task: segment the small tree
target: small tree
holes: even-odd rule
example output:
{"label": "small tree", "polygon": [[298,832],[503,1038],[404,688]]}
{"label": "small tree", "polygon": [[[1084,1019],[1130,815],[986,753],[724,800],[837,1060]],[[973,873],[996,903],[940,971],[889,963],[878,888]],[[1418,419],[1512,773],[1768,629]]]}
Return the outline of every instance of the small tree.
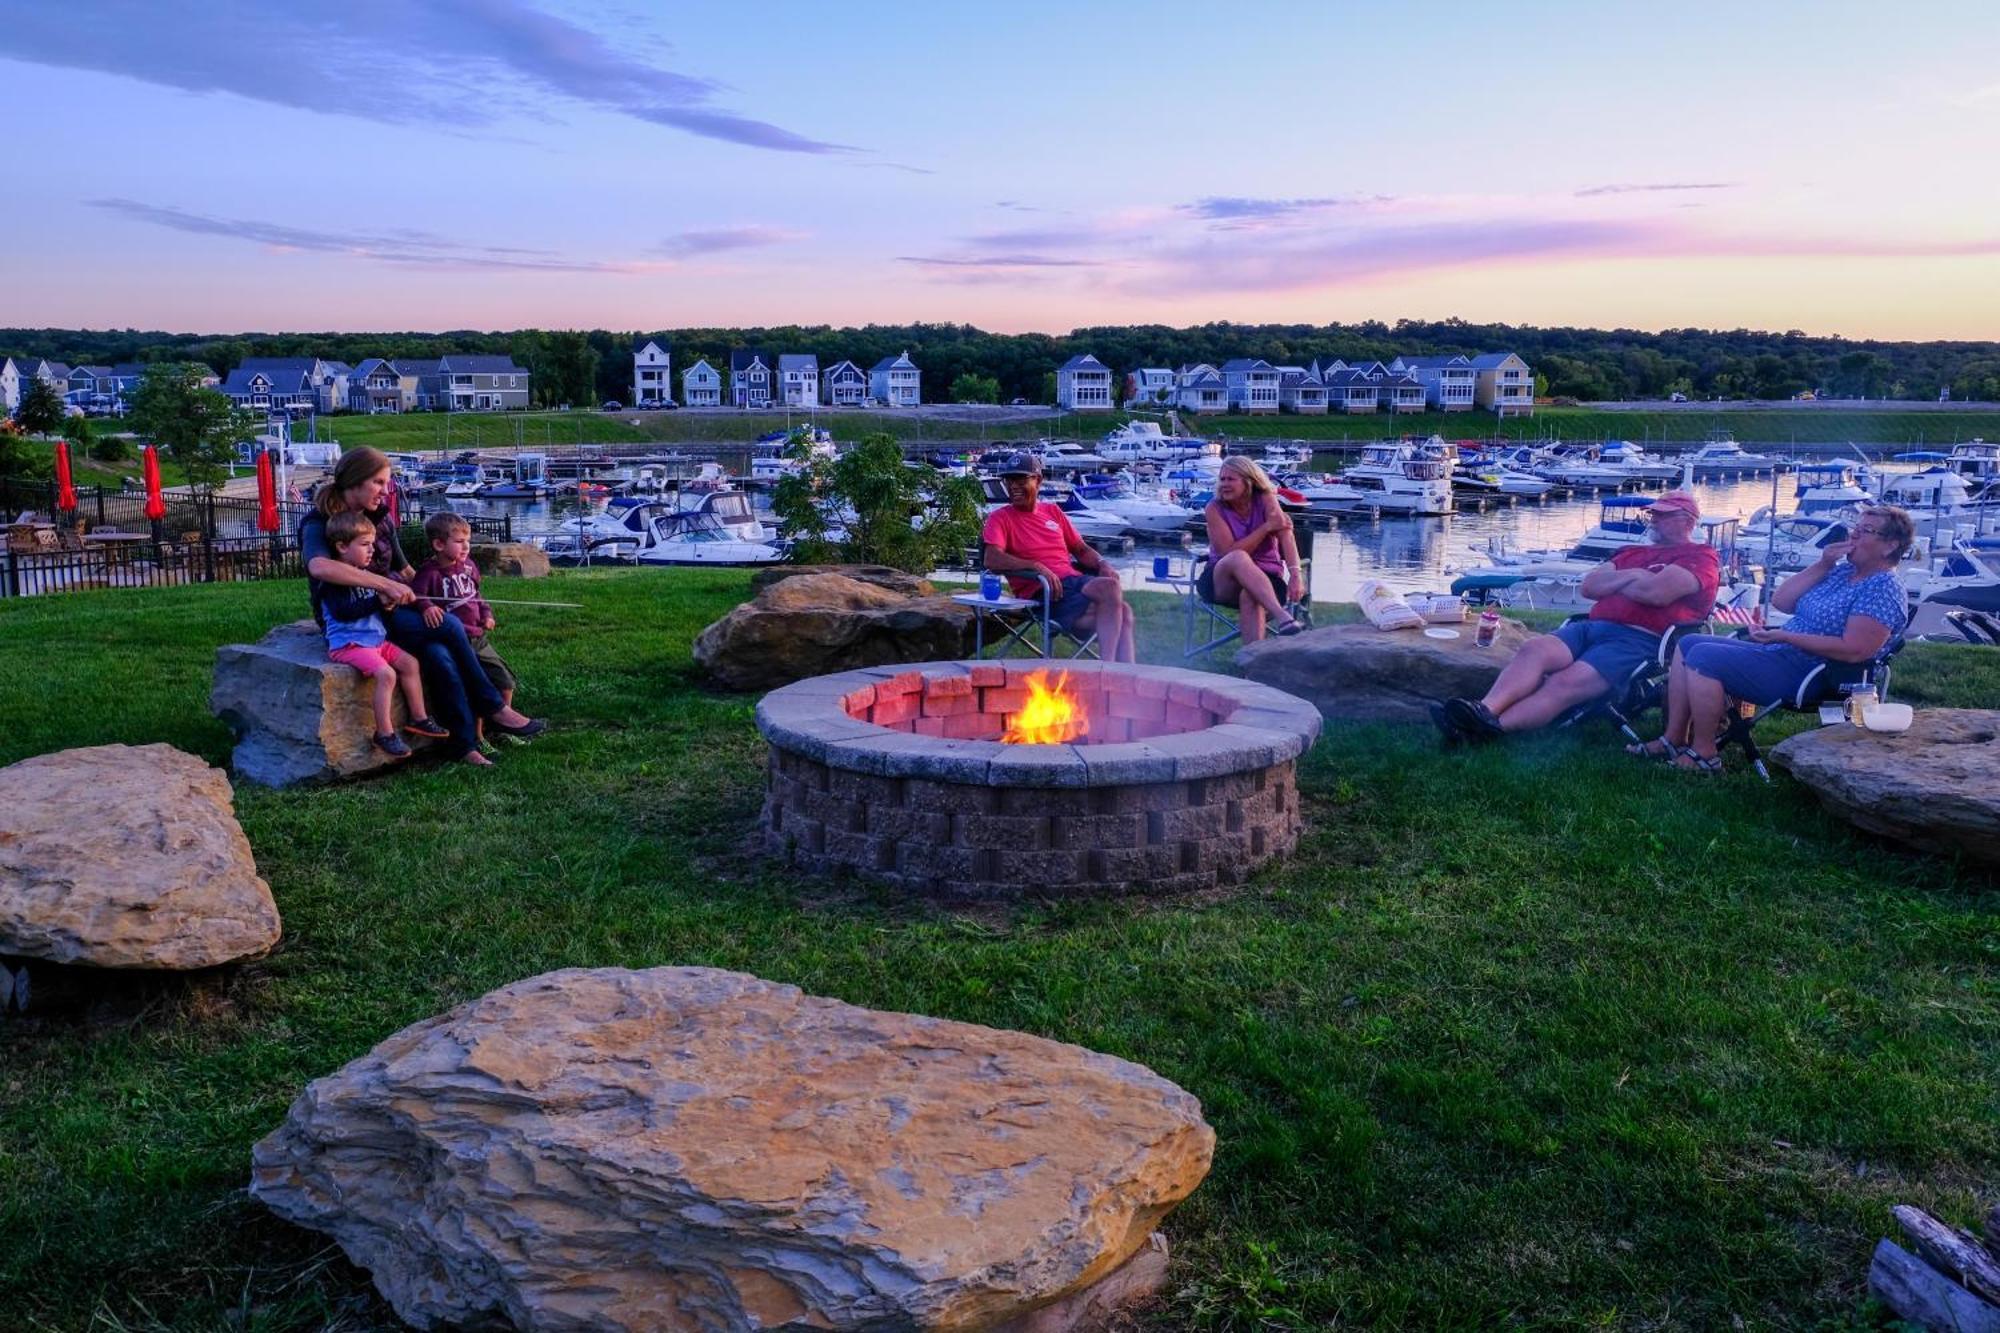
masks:
{"label": "small tree", "polygon": [[[956,562],[977,537],[979,487],[969,478],[946,478],[930,468],[908,464],[895,437],[875,432],[834,459],[812,452],[809,431],[795,431],[786,453],[801,466],[778,481],[772,508],[793,538],[793,557],[802,562],[879,563],[922,574]],[[836,524],[845,528],[844,536],[835,535]]]}
{"label": "small tree", "polygon": [[47,447],[28,442],[20,425],[10,418],[0,417],[0,478],[37,479],[49,475],[53,466],[53,454]]}
{"label": "small tree", "polygon": [[958,374],[951,386],[951,399],[957,403],[973,403],[998,404],[1000,388],[997,378],[970,372]]}
{"label": "small tree", "polygon": [[31,380],[23,392],[14,417],[28,433],[38,435],[51,435],[59,433],[66,418],[66,409],[61,394],[49,383],[37,377]]}
{"label": "small tree", "polygon": [[148,369],[132,398],[129,420],[137,436],[157,444],[186,474],[191,484],[202,490],[211,489],[225,477],[238,442],[254,433],[256,422],[253,414],[236,408],[227,396],[203,385],[204,369],[193,364],[159,364]]}

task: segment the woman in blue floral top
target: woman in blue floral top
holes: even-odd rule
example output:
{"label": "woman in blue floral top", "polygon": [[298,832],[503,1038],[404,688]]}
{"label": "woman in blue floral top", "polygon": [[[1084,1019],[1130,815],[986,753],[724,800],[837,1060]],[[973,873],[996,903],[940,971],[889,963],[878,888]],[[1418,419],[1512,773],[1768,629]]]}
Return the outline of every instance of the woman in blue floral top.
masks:
{"label": "woman in blue floral top", "polygon": [[1830,663],[1860,664],[1872,661],[1907,622],[1906,596],[1896,569],[1911,547],[1915,524],[1903,508],[1882,506],[1862,510],[1849,541],[1828,543],[1816,563],[1786,579],[1772,594],[1772,606],[1791,617],[1782,629],[1751,629],[1748,640],[1710,635],[1689,636],[1681,643],[1669,674],[1665,732],[1656,742],[1629,748],[1632,753],[1672,759],[1678,767],[1708,773],[1721,771],[1715,743],[1730,698],[1766,706],[1792,697],[1811,672]]}

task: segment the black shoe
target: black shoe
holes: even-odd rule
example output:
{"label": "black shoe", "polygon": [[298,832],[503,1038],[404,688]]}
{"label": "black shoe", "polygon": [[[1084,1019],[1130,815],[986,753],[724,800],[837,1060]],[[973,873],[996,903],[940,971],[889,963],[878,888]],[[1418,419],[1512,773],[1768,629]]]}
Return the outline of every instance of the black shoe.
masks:
{"label": "black shoe", "polygon": [[542,734],[547,728],[547,724],[544,720],[532,719],[519,726],[509,727],[490,718],[486,722],[486,726],[504,737],[521,740],[526,740]]}
{"label": "black shoe", "polygon": [[1440,733],[1443,748],[1450,750],[1461,748],[1466,742],[1464,735],[1458,729],[1444,705],[1434,702],[1427,705],[1427,711],[1431,721]]}
{"label": "black shoe", "polygon": [[407,720],[402,729],[411,734],[431,739],[444,739],[449,737],[449,731],[432,717],[427,716],[422,718]]}
{"label": "black shoe", "polygon": [[1483,742],[1501,738],[1505,733],[1498,719],[1487,706],[1477,701],[1461,698],[1447,699],[1444,705],[1445,712],[1460,732],[1469,740]]}
{"label": "black shoe", "polygon": [[1270,633],[1275,637],[1290,637],[1303,633],[1305,627],[1296,619],[1288,619],[1285,623],[1273,627]]}
{"label": "black shoe", "polygon": [[395,760],[407,758],[412,754],[411,748],[397,735],[392,733],[374,736],[373,745]]}

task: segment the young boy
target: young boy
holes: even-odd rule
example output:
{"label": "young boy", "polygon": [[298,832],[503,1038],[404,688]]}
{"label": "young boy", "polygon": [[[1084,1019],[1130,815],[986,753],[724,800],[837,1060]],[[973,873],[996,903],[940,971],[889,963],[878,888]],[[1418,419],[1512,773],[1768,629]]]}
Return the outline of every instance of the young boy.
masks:
{"label": "young boy", "polygon": [[481,573],[469,557],[471,529],[465,519],[455,513],[441,512],[428,518],[424,532],[433,554],[418,571],[411,587],[422,601],[425,623],[436,626],[447,612],[460,618],[476,656],[505,703],[511,707],[518,679],[487,637],[496,625],[491,607],[480,597]]}
{"label": "young boy", "polygon": [[[400,684],[411,718],[403,728],[415,735],[438,739],[447,738],[447,730],[427,714],[418,661],[387,641],[386,629],[379,615],[380,602],[375,589],[326,584],[318,606],[331,660],[351,667],[373,680],[374,745],[395,760],[409,757],[411,749],[396,733],[392,711],[394,694]],[[362,513],[343,511],[327,522],[327,541],[342,564],[367,569],[372,557],[376,531],[373,523]]]}

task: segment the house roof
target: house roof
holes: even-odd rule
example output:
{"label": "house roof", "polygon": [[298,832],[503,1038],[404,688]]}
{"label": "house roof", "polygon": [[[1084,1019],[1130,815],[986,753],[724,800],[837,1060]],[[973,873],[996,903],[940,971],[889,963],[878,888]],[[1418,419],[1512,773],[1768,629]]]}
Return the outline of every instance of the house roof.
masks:
{"label": "house roof", "polygon": [[847,377],[865,377],[858,365],[852,361],[843,359],[826,368],[824,378],[832,378],[836,376]]}
{"label": "house roof", "polygon": [[1281,373],[1281,386],[1289,388],[1303,387],[1323,388],[1323,381],[1317,373],[1309,369],[1285,368]]}
{"label": "house roof", "polygon": [[897,356],[883,359],[872,367],[871,373],[888,371],[899,368],[918,369],[906,351]]}
{"label": "house roof", "polygon": [[736,349],[731,352],[730,363],[732,372],[749,370],[754,362],[760,362],[766,370],[773,368],[773,360],[769,354],[759,349]]}
{"label": "house roof", "polygon": [[394,373],[399,373],[394,366],[381,358],[368,358],[358,364],[351,374],[353,378],[365,378],[377,368],[386,366]]}
{"label": "house roof", "polygon": [[817,359],[815,354],[781,354],[778,359],[778,367],[781,372],[810,369],[817,370]]}
{"label": "house roof", "polygon": [[670,353],[670,347],[663,340],[655,338],[646,338],[635,341],[633,348],[635,354],[642,353],[649,347],[655,347],[666,353]]}
{"label": "house roof", "polygon": [[511,355],[455,355],[441,358],[438,363],[439,373],[477,374],[523,373],[523,368],[516,364]]}
{"label": "house roof", "polygon": [[71,368],[70,375],[83,374],[93,378],[110,376],[114,373],[110,367],[98,365],[82,365]]}
{"label": "house roof", "polygon": [[400,373],[422,376],[435,376],[438,372],[441,361],[434,359],[399,359],[391,363]]}
{"label": "house roof", "polygon": [[337,360],[323,360],[321,364],[321,369],[328,373],[339,375],[352,373],[352,367],[347,363]]}
{"label": "house roof", "polygon": [[1511,358],[1515,358],[1515,354],[1508,352],[1482,354],[1471,359],[1470,364],[1476,369],[1495,369]]}
{"label": "house roof", "polygon": [[714,376],[719,377],[719,373],[703,358],[697,360],[686,368],[683,373],[684,380],[696,376],[699,371],[705,376]]}
{"label": "house roof", "polygon": [[1179,373],[1180,382],[1183,387],[1192,387],[1212,385],[1219,386],[1223,383],[1220,373],[1213,367],[1202,363],[1191,367],[1184,367]]}
{"label": "house roof", "polygon": [[1101,372],[1109,374],[1109,369],[1092,354],[1084,354],[1071,358],[1059,367],[1059,373],[1067,373],[1083,371]]}
{"label": "house roof", "polygon": [[276,391],[283,393],[307,393],[312,391],[311,377],[318,358],[300,357],[296,358],[248,358],[232,370],[222,386],[224,394],[252,393],[251,381],[260,376]]}
{"label": "house roof", "polygon": [[1338,387],[1342,388],[1359,387],[1370,389],[1378,387],[1376,381],[1360,369],[1344,368],[1323,376],[1327,388]]}
{"label": "house roof", "polygon": [[1261,359],[1251,358],[1235,358],[1223,363],[1221,369],[1224,374],[1245,373],[1256,371],[1269,371],[1273,369],[1269,363]]}
{"label": "house roof", "polygon": [[1470,368],[1471,364],[1463,355],[1406,356],[1397,358],[1397,364],[1406,369],[1428,369],[1456,367]]}

